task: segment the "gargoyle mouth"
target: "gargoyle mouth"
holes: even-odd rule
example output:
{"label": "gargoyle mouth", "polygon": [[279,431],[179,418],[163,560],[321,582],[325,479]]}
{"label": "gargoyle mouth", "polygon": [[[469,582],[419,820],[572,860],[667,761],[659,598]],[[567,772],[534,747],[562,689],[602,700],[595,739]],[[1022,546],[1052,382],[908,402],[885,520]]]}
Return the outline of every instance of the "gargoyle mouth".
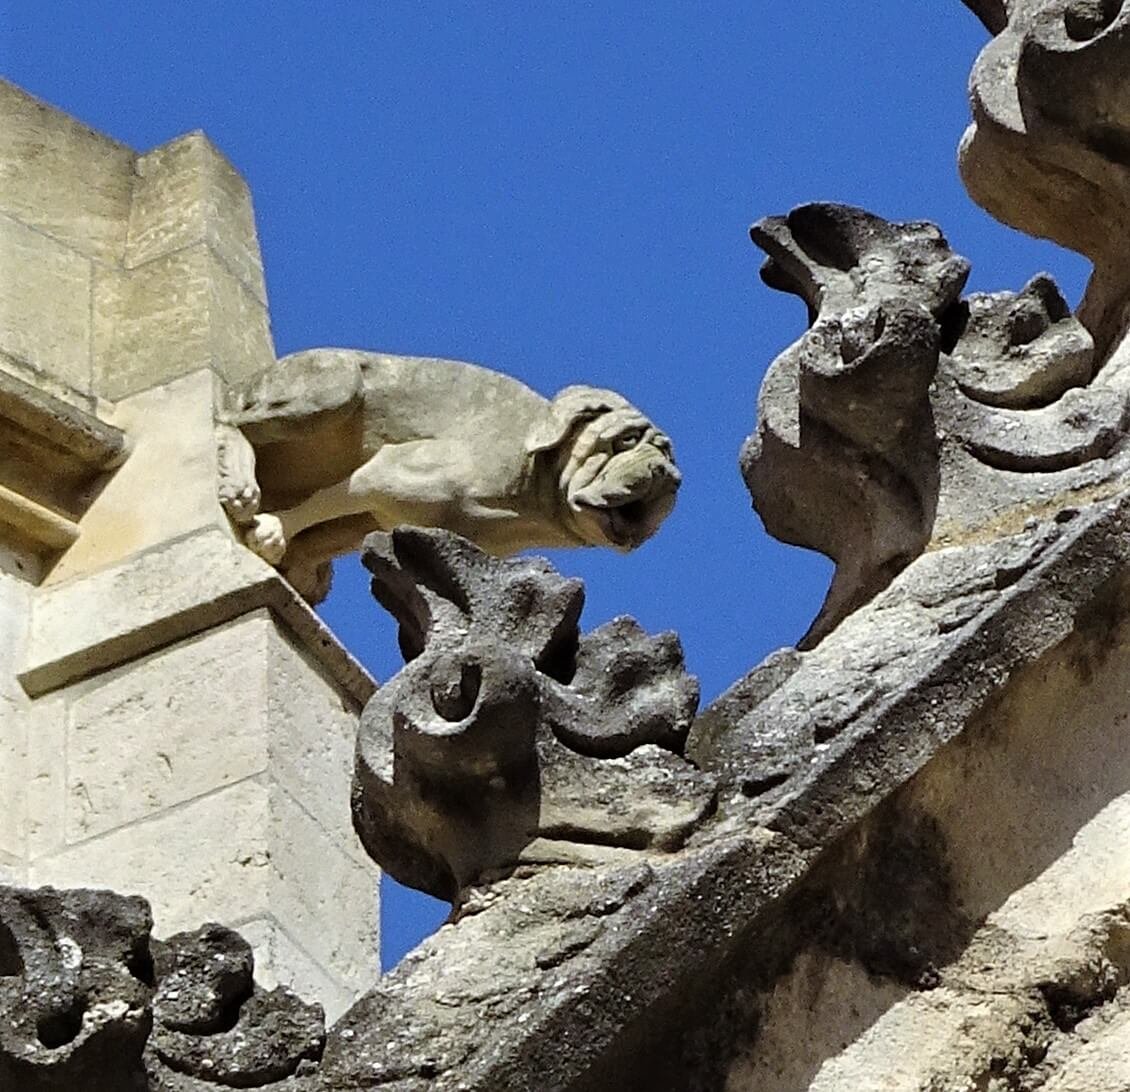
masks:
{"label": "gargoyle mouth", "polygon": [[578,497],[573,500],[577,508],[591,514],[598,524],[604,540],[625,552],[635,549],[655,533],[673,507],[679,482],[674,478],[666,478],[660,488],[654,488],[644,497],[629,496],[593,499]]}

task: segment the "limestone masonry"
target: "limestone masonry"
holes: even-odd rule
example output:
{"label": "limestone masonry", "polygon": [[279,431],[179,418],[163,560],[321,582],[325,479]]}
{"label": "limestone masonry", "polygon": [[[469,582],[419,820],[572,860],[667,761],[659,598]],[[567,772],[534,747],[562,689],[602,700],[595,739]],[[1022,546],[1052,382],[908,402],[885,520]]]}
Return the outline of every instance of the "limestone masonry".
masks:
{"label": "limestone masonry", "polygon": [[[765,283],[806,300],[809,328],[771,364],[738,464],[769,532],[830,555],[837,569],[825,604],[798,648],[777,651],[704,711],[675,634],[650,635],[628,617],[582,634],[583,588],[540,559],[503,559],[516,544],[492,520],[629,547],[658,528],[679,484],[668,439],[613,393],[570,387],[551,403],[493,373],[437,362],[319,350],[275,366],[249,196],[239,177],[199,134],[139,156],[6,85],[0,95],[0,880],[0,1092],[204,1092],[221,1086],[315,1092],[1128,1092],[1130,1076],[1130,271],[1130,0],[966,0],[991,36],[970,78],[973,119],[958,156],[971,197],[1004,222],[1087,255],[1095,272],[1077,312],[1043,273],[1013,292],[962,295],[970,267],[936,228],[824,202],[754,223]],[[306,602],[324,593],[329,555],[363,545],[376,600],[398,620],[405,668],[379,689],[318,621]],[[431,433],[390,430],[468,381],[474,417],[497,396],[515,424],[454,460],[400,458],[375,492],[349,428],[378,419],[380,444],[409,446]],[[378,979],[376,867],[453,903],[452,922]],[[296,484],[297,449],[322,427],[354,451],[318,480]]]}
{"label": "limestone masonry", "polygon": [[377,873],[338,816],[346,813],[357,717],[374,684],[274,570],[238,544],[217,498],[213,405],[221,385],[255,373],[274,361],[250,196],[240,177],[200,133],[138,155],[6,84],[0,84],[0,628],[0,875],[12,884],[109,887],[149,899],[159,936],[215,920],[239,927],[254,947],[261,980],[288,984],[338,1013],[371,984],[377,969]]}

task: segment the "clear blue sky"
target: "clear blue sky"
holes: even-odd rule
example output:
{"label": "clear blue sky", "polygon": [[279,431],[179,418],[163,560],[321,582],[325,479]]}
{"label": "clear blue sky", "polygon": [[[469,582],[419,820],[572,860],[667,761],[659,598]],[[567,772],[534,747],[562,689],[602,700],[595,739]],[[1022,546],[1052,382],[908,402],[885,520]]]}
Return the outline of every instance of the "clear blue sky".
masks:
{"label": "clear blue sky", "polygon": [[[767,364],[804,329],[803,305],[760,286],[748,222],[812,199],[861,204],[892,219],[934,219],[973,265],[971,289],[1016,288],[1041,268],[1054,272],[1070,300],[1082,292],[1084,262],[998,226],[969,202],[956,176],[955,147],[968,118],[965,79],[986,33],[958,0],[829,0],[612,3],[400,0],[193,0],[0,0],[0,72],[25,88],[140,151],[202,127],[253,187],[278,355],[321,344],[467,359],[504,369],[546,394],[580,380],[620,389],[672,435],[685,480],[677,509],[657,538],[630,557],[594,551],[555,554],[559,568],[588,582],[587,628],[626,612],[652,630],[677,629],[708,701],[778,646],[794,643],[818,608],[831,570],[825,560],[770,541],[753,514],[735,465],[739,446],[753,425],[756,391]],[[382,679],[399,665],[391,627],[370,599],[358,564],[346,562],[324,613],[350,649]],[[437,918],[439,907],[385,884],[385,964],[393,963]]]}

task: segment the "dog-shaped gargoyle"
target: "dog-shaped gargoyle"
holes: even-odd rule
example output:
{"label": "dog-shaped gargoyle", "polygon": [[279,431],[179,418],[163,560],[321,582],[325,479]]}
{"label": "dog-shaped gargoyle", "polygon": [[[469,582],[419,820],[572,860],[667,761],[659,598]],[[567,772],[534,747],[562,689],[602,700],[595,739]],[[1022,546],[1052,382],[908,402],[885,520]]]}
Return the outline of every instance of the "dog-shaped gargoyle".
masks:
{"label": "dog-shaped gargoyle", "polygon": [[228,390],[218,413],[219,499],[251,549],[281,570],[304,598],[316,603],[328,593],[332,557],[357,549],[366,534],[403,525],[444,528],[464,536],[492,555],[504,556],[526,548],[607,545],[628,552],[652,536],[672,509],[680,479],[669,439],[618,393],[586,386],[568,386],[549,401],[513,378],[464,362],[318,348],[289,356],[242,386]]}

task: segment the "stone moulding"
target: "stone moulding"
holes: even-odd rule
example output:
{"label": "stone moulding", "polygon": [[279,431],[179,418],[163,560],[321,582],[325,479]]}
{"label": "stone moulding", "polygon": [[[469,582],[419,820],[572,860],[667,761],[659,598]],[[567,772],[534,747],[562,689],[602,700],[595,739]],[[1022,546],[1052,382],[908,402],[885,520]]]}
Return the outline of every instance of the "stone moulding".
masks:
{"label": "stone moulding", "polygon": [[[114,567],[38,591],[32,616],[26,664],[18,677],[27,693],[37,697],[128,659],[136,658],[261,607],[268,607],[360,705],[369,698],[377,686],[366,670],[341,645],[313,611],[275,570],[250,554],[222,532],[215,530],[191,534],[145,551]],[[175,578],[188,569],[207,575],[191,584]]]}
{"label": "stone moulding", "polygon": [[99,479],[117,467],[128,455],[125,433],[83,410],[29,384],[6,369],[0,353],[0,438],[4,440],[5,456],[0,469],[0,522],[34,553],[47,557],[67,548],[79,537],[79,519],[90,501]]}

